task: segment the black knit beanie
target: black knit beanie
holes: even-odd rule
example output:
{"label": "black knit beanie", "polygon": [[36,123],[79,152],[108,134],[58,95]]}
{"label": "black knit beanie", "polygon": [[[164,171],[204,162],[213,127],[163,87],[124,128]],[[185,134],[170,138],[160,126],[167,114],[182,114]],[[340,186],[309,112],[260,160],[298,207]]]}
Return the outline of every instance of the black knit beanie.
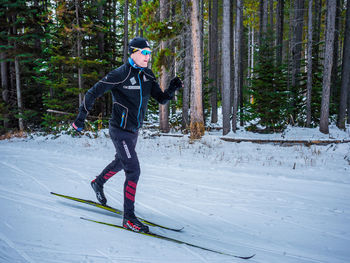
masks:
{"label": "black knit beanie", "polygon": [[128,46],[129,50],[129,54],[131,55],[133,53],[137,51],[138,50],[133,48],[138,48],[142,49],[147,47],[150,48],[150,46],[148,42],[145,38],[139,37],[135,37],[130,41]]}

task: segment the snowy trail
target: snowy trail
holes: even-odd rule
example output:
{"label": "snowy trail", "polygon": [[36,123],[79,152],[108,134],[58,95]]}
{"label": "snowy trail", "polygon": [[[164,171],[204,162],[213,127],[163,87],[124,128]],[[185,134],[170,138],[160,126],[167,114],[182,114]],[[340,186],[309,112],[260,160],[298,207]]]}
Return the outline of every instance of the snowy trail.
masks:
{"label": "snowy trail", "polygon": [[[350,170],[346,156],[350,156],[350,145],[305,147],[282,147],[270,145],[256,145],[248,143],[229,143],[218,141],[216,137],[207,136],[202,141],[189,145],[186,138],[175,138],[139,139],[138,150],[142,172],[138,188],[136,208],[137,214],[151,221],[176,226],[185,226],[184,232],[178,233],[157,229],[152,230],[171,237],[231,253],[242,255],[258,254],[248,262],[318,263],[346,263],[350,261]],[[89,183],[114,157],[114,148],[108,138],[91,139],[62,136],[55,140],[44,137],[22,140],[0,141],[0,205],[2,212],[0,216],[0,262],[194,262],[247,262],[185,246],[154,239],[80,220],[81,216],[119,224],[122,218],[111,213],[51,196],[50,191],[96,200]],[[122,209],[122,195],[124,176],[122,172],[114,177],[104,186],[109,204]]]}
{"label": "snowy trail", "polygon": [[[291,192],[290,191],[272,190],[256,189],[255,191],[262,195],[269,193],[271,195],[272,191],[273,193],[279,196],[288,195],[294,198],[294,202],[301,204],[314,202],[311,198],[301,194],[296,194],[295,191]],[[296,222],[287,218],[283,219],[287,223],[294,225],[298,227],[307,229],[332,236],[337,238],[341,238],[345,241],[350,241],[349,237],[338,235],[334,233],[324,231],[324,230],[307,225]],[[216,195],[223,194],[234,194],[238,192],[241,195],[246,195],[248,191],[236,190],[237,191],[226,190],[219,188],[203,185],[197,183],[195,187],[212,191]],[[235,209],[240,210],[248,214],[252,214],[252,216],[265,217],[268,219],[272,219],[275,217],[268,214],[261,213],[254,210],[245,208],[245,206],[240,206],[242,207],[235,206]],[[206,215],[206,211],[201,211],[197,209],[192,208],[186,205],[178,204],[173,204],[183,209],[187,209],[193,212],[201,213],[202,215]],[[191,188],[194,184],[186,183],[182,183],[182,181],[168,178],[163,178],[159,176],[149,176],[151,177],[177,183],[188,184]],[[218,217],[216,217],[217,220],[221,220],[227,224],[231,224],[236,228],[240,229],[239,225],[233,223],[227,220],[224,220]],[[290,208],[290,204],[286,204],[282,205],[279,205],[279,209],[286,209]],[[306,180],[300,181],[300,179],[295,179],[298,180],[297,184],[302,184],[304,185],[310,182]],[[344,188],[344,192],[350,192],[350,187],[345,185],[340,186]],[[255,196],[251,195],[250,200],[254,199],[257,200],[259,199],[258,195]],[[277,198],[281,202],[286,202],[289,198],[285,199]],[[205,203],[206,206],[211,205],[217,206],[217,201],[212,204]],[[166,199],[162,198],[158,198],[163,202],[171,202]],[[253,192],[255,190],[249,189],[249,193]],[[196,203],[196,206],[200,205],[202,203]],[[311,188],[311,184],[310,186],[306,186],[306,188]],[[314,187],[315,182],[312,182]],[[302,201],[298,200],[302,198]]]}

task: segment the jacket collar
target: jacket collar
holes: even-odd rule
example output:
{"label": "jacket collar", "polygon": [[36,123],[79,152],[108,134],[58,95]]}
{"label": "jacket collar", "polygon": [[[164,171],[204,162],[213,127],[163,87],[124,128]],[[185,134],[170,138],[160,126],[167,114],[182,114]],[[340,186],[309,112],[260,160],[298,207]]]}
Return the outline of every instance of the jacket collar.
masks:
{"label": "jacket collar", "polygon": [[142,71],[146,68],[140,67],[135,63],[131,57],[130,58],[129,56],[128,61],[127,63],[132,67],[138,70]]}

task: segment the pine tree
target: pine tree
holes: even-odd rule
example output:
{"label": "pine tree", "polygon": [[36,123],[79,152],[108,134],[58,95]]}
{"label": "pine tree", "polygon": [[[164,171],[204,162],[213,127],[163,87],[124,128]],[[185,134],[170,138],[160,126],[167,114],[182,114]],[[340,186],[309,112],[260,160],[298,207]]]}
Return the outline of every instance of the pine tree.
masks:
{"label": "pine tree", "polygon": [[307,56],[307,91],[306,102],[307,106],[306,107],[306,113],[307,117],[306,126],[310,128],[311,122],[311,101],[312,87],[313,85],[312,80],[313,82],[312,73],[313,68],[312,65],[312,59],[313,39],[313,7],[313,0],[309,0],[308,7],[309,7],[308,14],[308,35]]}
{"label": "pine tree", "polygon": [[199,0],[192,0],[191,19],[192,51],[193,49],[192,66],[192,78],[191,76],[193,91],[193,96],[191,99],[191,125],[190,123],[191,137],[193,139],[197,139],[201,138],[204,134],[204,129],[202,99],[202,68],[200,48],[200,36],[199,13]]}
{"label": "pine tree", "polygon": [[237,126],[237,120],[238,100],[238,93],[242,94],[242,81],[241,79],[243,75],[242,64],[242,57],[243,49],[242,51],[243,33],[244,28],[243,25],[243,0],[237,0],[236,14],[235,35],[235,40],[234,48],[235,46],[234,61],[234,86],[232,118],[232,128],[233,132],[236,132]]}
{"label": "pine tree", "polygon": [[231,92],[231,68],[230,43],[231,39],[230,34],[230,0],[223,0],[223,22],[222,45],[222,59],[223,73],[222,102],[223,124],[223,136],[230,132],[231,128],[230,122],[231,108],[231,101],[230,103],[231,96],[230,92]]}
{"label": "pine tree", "polygon": [[[159,114],[160,126],[160,130],[165,133],[170,131],[169,122],[169,104],[164,104],[166,105],[159,105]],[[163,63],[160,68],[160,87],[163,91],[166,90],[169,84],[170,80],[170,73],[168,70],[169,66],[164,63]],[[162,0],[159,1],[160,13],[160,22],[162,23],[166,21],[169,17],[169,5],[168,1]],[[160,52],[162,52],[169,51],[168,47],[169,43],[164,39],[163,38],[160,42]]]}
{"label": "pine tree", "polygon": [[[39,74],[38,69],[45,55],[42,51],[42,44],[47,38],[46,30],[49,22],[46,6],[48,1],[37,2],[39,1],[15,1],[17,2],[2,1],[0,6],[1,20],[1,50],[2,56],[5,60],[1,61],[2,69],[2,79],[4,91],[3,98],[6,104],[2,107],[7,124],[7,128],[18,127],[21,131],[24,127],[29,128],[34,128],[39,125],[42,112],[41,94],[42,90],[41,85],[36,80],[37,75]],[[16,118],[18,124],[13,123]]]}
{"label": "pine tree", "polygon": [[[191,79],[192,47],[192,42],[189,23],[185,23],[182,33],[182,45],[181,47],[183,51],[182,62],[183,60],[183,71],[184,81],[183,79],[184,84],[182,100],[182,130],[186,132],[189,128],[190,124],[189,112],[190,106]],[[189,1],[183,0],[183,2],[181,10],[185,21],[189,21],[190,14]]]}
{"label": "pine tree", "polygon": [[9,101],[9,90],[10,86],[9,79],[9,64],[7,60],[7,53],[5,47],[9,46],[8,45],[8,32],[6,12],[7,7],[3,6],[1,9],[0,20],[0,42],[1,50],[0,54],[1,68],[1,82],[2,94],[0,102],[0,120],[3,121],[3,125],[0,124],[0,132],[5,131],[9,128],[9,107],[8,109]]}
{"label": "pine tree", "polygon": [[350,106],[347,107],[347,102],[350,97],[350,91],[349,93],[350,87],[350,0],[347,1],[346,18],[345,33],[343,51],[343,59],[341,79],[341,92],[339,109],[339,113],[337,125],[340,129],[345,129],[345,125],[346,109],[348,114],[348,120],[350,120]]}
{"label": "pine tree", "polygon": [[245,118],[253,123],[247,128],[254,131],[260,131],[265,133],[278,132],[282,131],[288,123],[288,117],[290,113],[290,101],[288,101],[289,95],[286,84],[287,82],[286,70],[284,65],[277,65],[275,62],[276,47],[270,45],[273,40],[273,34],[269,31],[263,35],[260,42],[259,49],[256,54],[257,59],[257,63],[253,70],[255,75],[252,79],[252,83],[251,94],[254,100],[249,106]]}
{"label": "pine tree", "polygon": [[327,18],[326,39],[325,56],[324,67],[322,97],[321,111],[320,124],[320,130],[322,133],[329,134],[329,111],[330,95],[331,77],[332,67],[334,62],[333,59],[334,44],[335,30],[336,5],[336,0],[327,0]]}
{"label": "pine tree", "polygon": [[218,66],[217,67],[218,61],[218,0],[209,0],[210,4],[209,29],[209,73],[210,97],[211,115],[211,122],[215,124],[218,120],[218,115],[217,110],[218,100],[217,96],[218,90],[217,84],[218,80],[217,70]]}
{"label": "pine tree", "polygon": [[291,96],[293,108],[293,118],[295,122],[299,114],[299,109],[301,89],[300,84],[300,71],[302,59],[302,38],[303,34],[304,14],[304,6],[305,0],[294,0],[294,7],[293,13],[294,11],[293,19],[291,25],[292,34],[291,45],[291,67],[292,65],[291,72]]}
{"label": "pine tree", "polygon": [[277,19],[276,26],[276,59],[277,65],[282,65],[283,43],[284,15],[284,0],[278,0],[277,6],[277,10],[276,21]]}
{"label": "pine tree", "polygon": [[[74,117],[79,105],[79,94],[84,93],[96,83],[102,77],[101,74],[109,71],[114,67],[122,64],[122,52],[117,53],[118,61],[114,56],[116,46],[121,51],[122,43],[121,38],[110,29],[116,11],[120,16],[122,13],[122,7],[116,10],[112,10],[106,3],[103,6],[105,15],[101,17],[101,11],[99,6],[94,3],[72,0],[70,1],[58,1],[55,7],[55,11],[57,19],[53,31],[52,37],[49,48],[49,58],[47,63],[46,78],[42,78],[42,83],[45,84],[46,90],[43,96],[44,105],[45,109],[50,109],[73,113],[70,115],[53,115],[50,113],[45,113],[43,124],[48,127],[55,126],[60,122],[70,120]],[[107,108],[111,100],[109,96],[97,100],[90,115],[97,116],[102,112],[103,116],[108,115]],[[103,32],[103,39],[100,37]],[[123,26],[119,24],[119,29]]]}
{"label": "pine tree", "polygon": [[[183,31],[183,27],[186,25],[187,21],[183,19],[181,8],[182,8],[181,3],[176,2],[158,1],[152,1],[148,2],[142,2],[140,22],[144,32],[144,37],[154,43],[152,55],[152,68],[156,75],[161,77],[159,78],[161,89],[166,89],[172,76],[170,75],[174,74],[174,66],[180,58],[180,56],[173,59],[176,55],[174,49],[180,49],[181,41],[176,41]],[[169,110],[168,109],[169,105],[162,105],[160,111],[158,105],[153,99],[150,102],[149,110],[158,115],[162,112],[162,118],[159,120],[161,124],[161,130],[165,132],[169,132],[169,117],[168,119]],[[178,75],[185,75],[181,71]],[[170,7],[172,7],[172,12],[170,13]],[[189,87],[185,85],[185,90]],[[159,12],[161,7],[162,11]]]}
{"label": "pine tree", "polygon": [[125,64],[127,62],[128,54],[128,30],[129,30],[128,26],[128,22],[129,6],[129,0],[124,0],[124,39],[124,48],[123,46],[124,53],[123,60]]}

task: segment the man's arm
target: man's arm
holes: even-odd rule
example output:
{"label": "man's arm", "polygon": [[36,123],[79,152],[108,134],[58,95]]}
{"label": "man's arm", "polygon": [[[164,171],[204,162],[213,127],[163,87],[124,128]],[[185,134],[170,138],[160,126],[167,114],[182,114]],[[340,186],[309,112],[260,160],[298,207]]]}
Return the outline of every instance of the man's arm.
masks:
{"label": "man's arm", "polygon": [[179,77],[175,77],[175,78],[171,80],[168,88],[163,92],[160,88],[158,83],[154,80],[153,79],[153,84],[151,94],[151,96],[157,100],[160,104],[166,104],[169,100],[173,99],[175,92],[183,86],[182,82]]}
{"label": "man's arm", "polygon": [[106,76],[101,80],[99,81],[91,88],[85,94],[83,102],[79,108],[79,113],[76,119],[72,125],[73,128],[79,132],[83,130],[84,126],[84,122],[89,112],[92,108],[94,103],[97,98],[102,96],[102,95],[110,90],[118,84],[120,80],[118,79],[120,78],[117,70],[113,70]]}

